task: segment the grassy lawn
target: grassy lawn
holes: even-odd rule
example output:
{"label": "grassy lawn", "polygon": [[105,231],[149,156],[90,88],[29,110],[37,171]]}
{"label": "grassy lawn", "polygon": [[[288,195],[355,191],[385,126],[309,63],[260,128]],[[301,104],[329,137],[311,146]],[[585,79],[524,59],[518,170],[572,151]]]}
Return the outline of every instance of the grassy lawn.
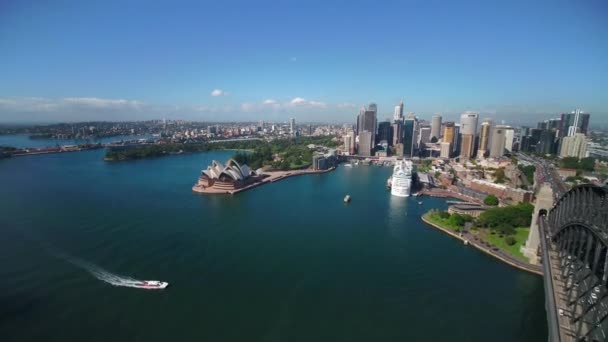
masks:
{"label": "grassy lawn", "polygon": [[501,238],[496,232],[496,234],[482,233],[483,229],[480,229],[480,234],[478,235],[495,246],[524,261],[528,262],[529,260],[521,253],[520,249],[522,245],[526,242],[529,232],[529,228],[520,228],[522,227],[514,229],[516,230],[516,234],[511,236],[515,237],[516,242],[514,245],[510,246],[506,244],[505,240],[505,236]]}
{"label": "grassy lawn", "polygon": [[425,215],[425,216],[429,221],[434,223],[442,227],[450,230],[456,232],[456,229],[460,229],[461,227],[451,224],[448,219],[444,219],[440,217],[438,213],[430,212],[426,214]]}

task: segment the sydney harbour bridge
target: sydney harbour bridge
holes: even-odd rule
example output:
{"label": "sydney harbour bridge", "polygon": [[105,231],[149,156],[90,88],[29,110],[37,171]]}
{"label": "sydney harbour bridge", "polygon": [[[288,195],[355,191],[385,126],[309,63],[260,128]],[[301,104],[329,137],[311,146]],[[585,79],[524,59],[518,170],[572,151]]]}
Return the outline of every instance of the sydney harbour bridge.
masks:
{"label": "sydney harbour bridge", "polygon": [[542,208],[536,205],[535,219],[538,218],[539,241],[538,252],[543,268],[549,331],[549,341],[567,342],[572,341],[608,341],[608,188],[592,185],[581,185],[571,189],[555,199],[552,207]]}

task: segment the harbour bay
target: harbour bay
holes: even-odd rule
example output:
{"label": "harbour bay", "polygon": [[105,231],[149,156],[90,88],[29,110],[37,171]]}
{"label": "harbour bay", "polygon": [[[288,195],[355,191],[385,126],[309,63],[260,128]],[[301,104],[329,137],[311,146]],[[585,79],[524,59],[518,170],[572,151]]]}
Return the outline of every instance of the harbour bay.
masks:
{"label": "harbour bay", "polygon": [[[102,150],[27,157],[0,160],[0,270],[0,330],[7,341],[119,340],[312,341],[382,341],[401,340],[532,341],[547,340],[542,278],[515,270],[423,224],[419,217],[430,208],[447,208],[444,199],[424,198],[421,205],[411,198],[392,197],[384,185],[392,169],[373,166],[343,168],[324,174],[296,177],[231,196],[221,195],[205,196],[192,193],[191,188],[201,169],[216,159],[224,162],[233,152],[210,152],[117,163],[104,163]],[[162,279],[172,284],[166,291],[152,292],[112,286],[53,254],[57,250],[121,275],[144,279]],[[349,205],[342,202],[346,193],[353,197]]]}

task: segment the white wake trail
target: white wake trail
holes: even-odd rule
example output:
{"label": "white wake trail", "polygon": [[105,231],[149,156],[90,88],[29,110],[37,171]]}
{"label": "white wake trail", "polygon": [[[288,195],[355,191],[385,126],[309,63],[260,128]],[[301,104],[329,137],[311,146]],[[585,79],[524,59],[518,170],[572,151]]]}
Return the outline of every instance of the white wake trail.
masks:
{"label": "white wake trail", "polygon": [[120,275],[112,273],[96,265],[86,261],[63,254],[53,253],[58,257],[68,262],[73,265],[85,270],[98,279],[114,286],[133,287],[137,287],[138,283],[140,286],[143,281],[135,279],[131,277]]}

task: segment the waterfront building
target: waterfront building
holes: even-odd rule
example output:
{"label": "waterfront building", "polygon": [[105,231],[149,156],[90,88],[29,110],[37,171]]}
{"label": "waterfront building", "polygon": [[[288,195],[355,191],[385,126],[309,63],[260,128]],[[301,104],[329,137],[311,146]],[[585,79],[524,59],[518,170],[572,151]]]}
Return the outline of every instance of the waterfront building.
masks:
{"label": "waterfront building", "polygon": [[441,142],[440,158],[450,158],[451,154],[451,144],[448,142]]}
{"label": "waterfront building", "polygon": [[[359,137],[359,144],[361,144],[361,134],[366,131],[371,134],[370,141],[370,152],[371,150],[371,146],[375,143],[377,127],[377,120],[376,115],[377,111],[377,107],[374,103],[370,103],[368,110],[364,107],[361,108],[360,113],[357,118],[357,134]],[[365,150],[368,146],[363,146],[361,149]]]}
{"label": "waterfront building", "polygon": [[587,141],[586,136],[582,133],[577,133],[572,136],[563,137],[561,140],[560,152],[559,154],[561,158],[568,157],[585,158],[587,154]]}
{"label": "waterfront building", "polygon": [[505,144],[505,137],[506,127],[502,125],[498,125],[492,128],[491,140],[490,155],[489,153],[490,158],[498,158],[504,156]]}
{"label": "waterfront building", "polygon": [[475,140],[475,136],[471,134],[460,134],[460,158],[466,160],[470,159],[473,157],[473,153]]}
{"label": "waterfront building", "polygon": [[489,146],[489,142],[491,134],[492,121],[489,119],[485,119],[482,123],[480,133],[479,145],[478,149],[477,158],[484,158],[488,151]]}
{"label": "waterfront building", "polygon": [[576,110],[570,113],[565,113],[561,114],[560,126],[559,131],[559,137],[572,136],[577,133],[581,133],[586,135],[588,133],[588,129],[590,117],[591,114],[582,112],[580,109],[576,109]]}
{"label": "waterfront building", "polygon": [[372,155],[373,141],[373,137],[372,132],[367,131],[363,131],[359,134],[358,155],[365,156],[370,156]]}
{"label": "waterfront building", "polygon": [[399,157],[403,157],[404,155],[404,145],[401,143],[399,143],[394,145],[395,152],[395,156]]}
{"label": "waterfront building", "polygon": [[344,136],[344,153],[349,155],[354,154],[354,137],[351,135],[349,134]]}
{"label": "waterfront building", "polygon": [[203,188],[211,188],[219,190],[231,191],[242,187],[260,179],[261,173],[250,171],[248,166],[245,164],[241,165],[233,159],[227,161],[225,166],[214,160],[210,166],[206,170],[202,170],[197,185]]}
{"label": "waterfront building", "polygon": [[442,119],[442,115],[434,115],[433,117],[432,115],[431,126],[431,131],[430,135],[431,141],[434,137],[437,141],[439,141],[441,132]]}
{"label": "waterfront building", "polygon": [[410,158],[415,155],[415,139],[417,124],[417,120],[414,114],[410,114],[407,119],[404,120],[403,130],[404,130],[403,144],[404,146],[404,157]]}

